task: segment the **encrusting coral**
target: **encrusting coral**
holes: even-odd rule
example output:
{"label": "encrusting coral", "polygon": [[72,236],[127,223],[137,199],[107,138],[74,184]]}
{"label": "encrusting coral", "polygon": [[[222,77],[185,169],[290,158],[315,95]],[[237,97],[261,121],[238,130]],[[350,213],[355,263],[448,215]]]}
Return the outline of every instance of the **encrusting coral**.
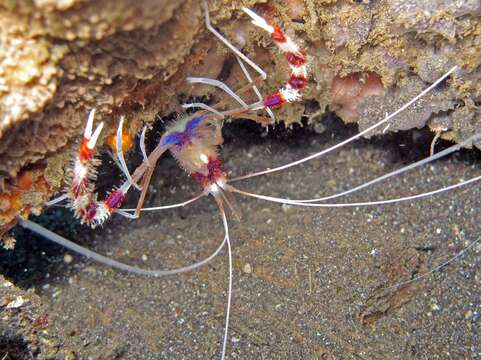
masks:
{"label": "encrusting coral", "polygon": [[[185,94],[196,96],[213,91],[206,87],[193,89],[185,83],[186,76],[195,75],[216,78],[220,75],[233,88],[245,81],[233,58],[205,30],[201,2],[196,0],[32,0],[26,1],[0,0],[0,186],[0,234],[8,230],[17,215],[40,211],[47,198],[61,188],[72,147],[78,138],[87,113],[93,107],[107,126],[102,142],[111,143],[120,113],[127,118],[126,132],[133,136],[143,123],[154,121],[157,115],[180,111],[178,96]],[[270,49],[262,33],[248,25],[248,21],[239,10],[241,6],[253,7],[270,21],[281,24],[302,41],[310,56],[312,77],[305,99],[318,102],[321,111],[334,109],[345,122],[357,122],[362,129],[392,110],[456,63],[462,69],[441,88],[390,125],[389,132],[427,126],[444,138],[459,142],[481,129],[481,116],[478,109],[481,98],[481,3],[476,0],[438,0],[426,2],[411,0],[352,1],[346,0],[282,0],[262,1],[217,0],[209,2],[212,20],[218,28],[268,72],[268,79],[260,88],[265,95],[285,82],[287,72],[283,56]],[[301,103],[278,111],[277,119],[288,125],[300,121],[302,115],[313,118]]]}

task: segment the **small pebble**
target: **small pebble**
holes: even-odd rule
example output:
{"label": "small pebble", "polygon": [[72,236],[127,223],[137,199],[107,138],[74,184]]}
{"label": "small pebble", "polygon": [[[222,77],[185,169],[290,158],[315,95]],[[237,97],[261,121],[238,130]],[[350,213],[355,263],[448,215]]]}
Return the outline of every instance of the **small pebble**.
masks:
{"label": "small pebble", "polygon": [[314,124],[313,129],[317,134],[321,134],[325,132],[326,130],[326,126],[320,122],[318,121],[317,120]]}
{"label": "small pebble", "polygon": [[282,207],[283,212],[287,214],[294,212],[294,207],[291,205],[286,204],[282,204],[281,209]]}
{"label": "small pebble", "polygon": [[97,271],[94,267],[90,266],[88,266],[83,269],[82,268],[82,272],[88,273],[92,275],[94,275],[98,272]]}
{"label": "small pebble", "polygon": [[68,264],[72,263],[73,259],[73,256],[69,254],[65,254],[63,260],[66,264]]}
{"label": "small pebble", "polygon": [[25,301],[25,299],[21,296],[17,296],[15,300],[7,304],[6,308],[9,309],[16,309],[24,305]]}
{"label": "small pebble", "polygon": [[64,359],[67,360],[75,360],[77,358],[74,352],[70,350],[69,349],[65,355]]}
{"label": "small pebble", "polygon": [[59,342],[58,340],[52,337],[46,336],[43,336],[39,337],[40,342],[49,347],[54,347],[58,346]]}

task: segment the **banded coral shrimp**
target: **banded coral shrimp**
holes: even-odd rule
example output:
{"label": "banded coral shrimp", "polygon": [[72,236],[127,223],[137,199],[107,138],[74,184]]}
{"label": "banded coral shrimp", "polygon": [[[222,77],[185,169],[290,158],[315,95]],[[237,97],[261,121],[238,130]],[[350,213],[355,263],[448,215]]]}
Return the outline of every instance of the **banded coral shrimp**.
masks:
{"label": "banded coral shrimp", "polygon": [[[274,283],[278,282],[278,286],[281,290],[280,292],[278,288],[278,293],[282,293],[282,289],[285,288],[290,289],[288,288],[293,286],[289,282],[288,278],[287,280],[276,280],[272,282]],[[222,204],[220,204],[221,211],[223,215],[222,216],[223,221],[225,226],[226,234],[226,242],[229,248],[229,255],[230,253],[230,243],[228,235],[227,224],[226,218],[223,212],[222,211]],[[262,278],[266,279],[273,278],[273,276],[264,270],[259,269],[254,270],[257,270],[257,274]],[[281,200],[278,198],[270,198],[269,200],[281,201],[290,205],[297,205],[295,206],[302,204],[302,202],[298,201]],[[217,143],[220,139],[217,137],[216,139],[216,133],[218,130],[218,128],[214,127],[210,133],[211,139],[215,139],[214,142]],[[73,250],[76,250],[83,253],[84,254],[92,256],[96,256],[92,253],[90,253],[86,254],[84,249],[78,248],[72,248],[73,245],[69,243],[63,243],[67,245]],[[37,228],[34,228],[40,233],[45,235],[51,239],[52,240],[58,239],[56,238],[50,233],[45,232],[45,230],[41,230]],[[87,145],[91,138],[95,138],[95,136],[96,132],[93,132],[93,136],[91,131],[90,130],[90,126],[91,125],[87,126],[87,135],[92,135],[87,137]],[[128,186],[133,185],[134,181],[139,179],[135,179],[135,172],[133,176],[132,175],[133,180],[131,181],[127,181]],[[34,225],[31,223],[24,221],[23,224],[28,227],[32,228]],[[259,192],[263,192],[263,188],[266,185],[262,186],[260,184],[256,184],[258,188]],[[225,352],[225,342],[227,338],[227,329],[223,332],[225,333],[224,340],[224,346],[223,348]],[[80,216],[88,216],[84,219],[85,221],[92,220],[88,218],[89,214],[88,212],[84,212],[86,213]],[[164,273],[160,272],[155,272],[150,274],[154,275],[164,275]],[[100,260],[105,263],[108,260],[105,258],[98,258],[97,256],[97,260]],[[179,353],[176,353],[175,350],[170,353],[170,356],[179,355]],[[448,72],[443,78],[443,79],[449,75],[455,70],[453,68],[452,71]],[[252,271],[249,271],[249,267],[245,267],[245,271],[246,273],[250,273]],[[188,121],[187,123],[183,123],[184,129],[189,126],[189,125]],[[209,189],[209,191],[222,191],[222,189],[220,190],[215,188],[213,189]],[[213,254],[217,254],[217,252],[221,250],[222,246],[221,246],[217,248],[217,250]],[[111,263],[108,264],[118,266],[121,264],[109,262]],[[450,151],[454,151],[458,148],[456,145],[455,147],[450,149]],[[315,292],[315,290],[310,288],[309,290],[311,294]],[[301,162],[295,162],[290,166],[293,166],[300,163]],[[232,276],[229,276],[229,282],[231,285]],[[289,250],[290,246],[288,248],[284,248],[285,253],[286,252],[290,252],[286,250]],[[276,350],[279,354],[283,351],[279,348],[280,349]],[[305,161],[315,158],[313,157],[308,157]],[[361,204],[357,203],[356,202],[355,207],[359,207]],[[291,237],[295,237],[300,235],[298,234],[294,235],[290,235]],[[124,270],[134,270],[131,268],[124,268]],[[436,84],[429,88],[429,90],[430,90],[435,87]],[[289,271],[285,274],[285,277],[288,277],[289,273]],[[249,314],[249,310],[250,309],[246,308],[246,313]],[[315,272],[319,273],[322,271],[316,269]],[[233,293],[229,289],[228,293],[229,295]],[[236,330],[240,333],[242,333],[242,329],[238,330]],[[234,191],[240,192],[240,191],[230,188],[228,188],[233,190]],[[122,127],[120,125],[119,127],[119,131],[121,131]],[[208,356],[212,355],[212,351],[210,351]],[[318,346],[319,345],[318,341],[313,341],[313,343],[318,343]],[[304,326],[301,322],[298,326]],[[122,154],[120,152],[119,157],[120,159],[122,155]],[[291,304],[288,306],[295,306],[295,304]],[[283,332],[282,331],[282,327],[281,326],[279,331]],[[288,333],[293,332],[293,330],[289,330]],[[335,337],[334,334],[330,334],[330,336]],[[281,162],[279,158],[275,159],[280,162]],[[230,265],[229,268],[232,272],[232,268]],[[192,164],[194,165],[190,164],[194,167],[198,165]],[[126,165],[122,165],[125,170]],[[275,172],[271,170],[270,170],[266,172]],[[253,305],[257,302],[253,301],[252,303]],[[226,324],[229,324],[228,320],[227,318]],[[189,352],[184,352],[184,354],[189,354]],[[282,307],[281,305],[280,310],[282,313]],[[399,173],[394,173],[393,176],[398,174]],[[322,204],[322,206],[327,206],[326,204]],[[230,255],[229,258],[229,263],[231,263],[230,259]],[[162,301],[162,299],[160,296],[159,300]],[[123,137],[119,136],[118,138],[120,139]],[[433,158],[429,158],[429,160],[433,160]],[[209,183],[208,183],[207,185],[214,185]],[[313,205],[317,205],[315,201]],[[205,235],[208,231],[204,231]],[[275,296],[275,294],[271,294],[271,296]],[[110,299],[111,301],[115,301],[114,299]],[[262,316],[258,318],[262,320]],[[189,121],[190,121],[194,118],[190,118]],[[470,139],[471,142],[475,139]],[[273,257],[278,257],[278,254]],[[164,354],[164,356],[169,356],[169,355]],[[180,204],[184,206],[185,203]],[[373,309],[370,311],[374,313]],[[159,326],[157,325],[150,325],[153,326]],[[206,180],[201,178],[200,180]],[[132,306],[133,309],[136,306]],[[364,317],[368,317],[366,314]],[[105,306],[103,309],[106,310]],[[93,117],[90,118],[93,120]],[[85,208],[88,209],[88,206]],[[237,112],[240,110],[236,110]],[[335,148],[331,148],[329,149],[333,149]],[[145,153],[145,151],[141,152]],[[473,179],[477,179],[476,177]],[[114,206],[110,207],[114,208]],[[271,222],[272,224],[272,220],[271,218]],[[351,231],[354,229],[350,229]],[[230,308],[228,305],[228,309]],[[104,321],[108,321],[107,319]],[[188,341],[186,338],[186,342]],[[194,342],[194,346],[195,344],[195,340]],[[168,348],[168,344],[166,347]],[[125,173],[127,174],[126,170]],[[296,269],[295,274],[297,271]],[[310,274],[308,277],[311,276]],[[269,302],[268,300],[266,303]],[[311,325],[308,326],[312,326],[312,323]],[[386,121],[383,122],[386,123]],[[121,146],[118,147],[121,148]],[[284,169],[284,167],[281,168]],[[316,200],[319,201],[319,199]],[[345,227],[348,228],[348,226]],[[309,271],[306,272],[309,273]],[[318,275],[321,276],[321,274]],[[192,342],[189,343],[192,344]],[[171,132],[170,135],[172,134]],[[290,211],[292,210],[287,210]],[[268,218],[267,221],[269,220]],[[290,241],[289,239],[287,240]],[[224,244],[223,242],[222,245]],[[206,258],[209,259],[211,258]],[[295,262],[294,265],[296,264]],[[300,346],[302,345],[297,345]],[[289,238],[289,234],[288,237]]]}

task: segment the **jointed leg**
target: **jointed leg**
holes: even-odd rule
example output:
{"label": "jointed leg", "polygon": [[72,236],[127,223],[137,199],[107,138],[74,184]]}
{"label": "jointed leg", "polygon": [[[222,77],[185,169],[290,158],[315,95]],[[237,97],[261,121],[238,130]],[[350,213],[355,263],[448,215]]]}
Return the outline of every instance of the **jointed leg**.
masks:
{"label": "jointed leg", "polygon": [[[194,202],[207,195],[209,195],[205,192],[202,192],[194,197],[183,202],[167,205],[152,207],[142,207],[140,210],[141,212],[152,211],[164,210],[182,207],[186,206]],[[128,209],[121,208],[123,209],[118,209],[124,212],[135,212],[136,209],[131,208],[133,209],[126,208]]]}
{"label": "jointed leg", "polygon": [[232,44],[213,27],[210,21],[210,19],[207,1],[205,0],[204,1],[205,21],[207,29],[230,49],[238,56],[247,63],[258,73],[264,81],[267,77],[266,73],[254,62],[245,55],[238,49]]}
{"label": "jointed leg", "polygon": [[272,125],[272,118],[270,118],[266,116],[262,116],[254,114],[246,113],[240,113],[235,116],[238,118],[240,118],[252,120],[264,126]]}
{"label": "jointed leg", "polygon": [[[253,81],[251,76],[240,57],[236,55],[236,58],[243,72],[249,83],[252,83]],[[262,95],[257,87],[258,86],[253,85],[252,88],[255,93],[257,96],[259,101],[263,101],[263,97]],[[272,120],[272,124],[274,124],[276,119],[274,114],[270,108],[266,108],[266,110]]]}
{"label": "jointed leg", "polygon": [[262,79],[266,79],[266,73],[256,64],[232,44],[224,37],[211,25],[209,15],[207,2],[204,0],[205,12],[205,20],[207,29],[211,32],[222,42],[234,52],[241,67],[241,68],[259,99],[259,101],[249,107],[249,112],[265,109],[274,122],[275,118],[271,109],[278,108],[289,102],[298,101],[302,96],[301,92],[308,85],[307,72],[307,58],[304,50],[299,47],[290,37],[285,34],[281,28],[269,25],[263,18],[247,8],[243,8],[243,11],[252,18],[252,23],[257,26],[265,30],[270,34],[271,38],[279,47],[285,55],[291,69],[290,75],[286,85],[275,93],[263,98],[259,91],[253,83],[249,73],[244,65],[243,60],[254,68],[260,75]]}
{"label": "jointed leg", "polygon": [[231,89],[224,83],[218,80],[202,77],[188,77],[187,80],[190,83],[200,83],[217,87],[221,89],[229,95],[240,104],[243,108],[248,109],[248,105]]}
{"label": "jointed leg", "polygon": [[[238,90],[237,89],[236,94],[240,96],[244,94],[255,86],[258,85],[264,81],[264,79],[262,76],[258,76],[249,83],[245,85]],[[230,99],[229,100],[228,98],[221,101],[214,105],[215,108],[218,108],[224,106]]]}
{"label": "jointed leg", "polygon": [[142,185],[143,189],[140,196],[136,207],[135,214],[136,217],[139,217],[141,209],[144,203],[147,192],[155,167],[156,164],[153,164],[147,171],[143,178]]}
{"label": "jointed leg", "polygon": [[141,188],[132,178],[127,166],[123,153],[122,144],[123,116],[121,116],[119,121],[119,125],[117,129],[116,138],[116,152],[120,165],[120,167],[122,171],[126,177],[129,183],[135,187],[139,190],[141,190]]}
{"label": "jointed leg", "polygon": [[221,119],[224,119],[224,115],[221,112],[214,108],[204,103],[186,103],[182,104],[182,106],[184,109],[195,108],[200,108],[207,111],[212,113],[218,116],[220,120]]}
{"label": "jointed leg", "polygon": [[116,209],[115,212],[120,215],[132,219],[136,219],[140,217],[140,213],[145,200],[151,177],[155,169],[155,163],[153,167],[149,167],[147,171],[144,175],[142,182],[142,190],[136,207],[134,213],[129,212],[128,210],[122,209]]}
{"label": "jointed leg", "polygon": [[[137,218],[140,216],[140,212],[145,200],[145,199],[151,179],[153,172],[154,172],[157,159],[152,163],[149,159],[146,153],[145,146],[145,139],[146,127],[144,127],[140,138],[140,146],[143,156],[143,163],[147,165],[147,170],[144,174],[142,180],[142,189],[135,211],[133,215],[127,212],[123,211],[125,214],[129,214],[133,218]],[[120,210],[119,213],[123,215]]]}
{"label": "jointed leg", "polygon": [[[229,97],[224,99],[212,106],[207,105],[198,103],[190,103],[181,105],[185,108],[192,108],[197,107],[205,109],[197,112],[192,116],[197,116],[204,115],[208,112],[214,113],[217,117],[221,120],[228,116],[234,116],[249,119],[257,122],[264,126],[272,124],[271,119],[263,116],[259,116],[251,113],[252,111],[252,105],[248,105],[248,108],[243,107],[224,111],[220,111],[217,109],[221,108],[228,103],[232,99]],[[261,77],[257,77],[248,84],[244,86],[235,93],[239,96],[245,93],[250,90],[263,80]]]}
{"label": "jointed leg", "polygon": [[143,156],[143,160],[146,165],[147,163],[147,166],[151,167],[151,165],[146,152],[145,143],[145,138],[147,127],[148,126],[144,126],[144,127],[141,134],[140,141],[140,146],[141,152]]}
{"label": "jointed leg", "polygon": [[115,212],[115,213],[120,215],[126,218],[131,219],[137,219],[139,217],[138,215],[134,213],[134,214],[128,212],[120,209],[116,209]]}
{"label": "jointed leg", "polygon": [[[244,86],[237,91],[236,92],[236,93],[239,97],[248,91],[253,88],[253,86],[257,85],[263,81],[263,79],[260,75],[259,77],[255,78],[252,82]],[[240,109],[236,109],[228,111],[222,112],[223,117],[224,116],[229,116],[237,113],[246,112],[246,108],[238,108]],[[212,108],[217,109],[219,109],[226,105],[231,99],[230,97],[227,97],[214,105],[213,104]],[[207,112],[206,110],[202,110],[195,113],[194,116],[197,116],[206,114]]]}
{"label": "jointed leg", "polygon": [[[257,64],[246,56],[214,28],[211,23],[209,14],[207,1],[204,1],[205,21],[207,29],[230,49],[233,51],[240,66],[249,83],[248,87],[244,88],[233,94],[229,93],[229,95],[242,105],[245,108],[244,104],[240,102],[238,96],[252,88],[261,102],[263,97],[255,84],[266,79],[267,75]],[[245,66],[243,61],[249,64],[260,75],[258,79],[253,80]],[[275,121],[275,116],[270,108],[265,108],[271,118],[273,124]],[[224,105],[225,101],[223,101],[213,106],[214,109]],[[211,85],[218,86],[219,80],[214,80],[217,84],[211,83]],[[261,124],[266,125],[263,117],[260,122]],[[256,121],[260,118],[256,117],[251,119]]]}

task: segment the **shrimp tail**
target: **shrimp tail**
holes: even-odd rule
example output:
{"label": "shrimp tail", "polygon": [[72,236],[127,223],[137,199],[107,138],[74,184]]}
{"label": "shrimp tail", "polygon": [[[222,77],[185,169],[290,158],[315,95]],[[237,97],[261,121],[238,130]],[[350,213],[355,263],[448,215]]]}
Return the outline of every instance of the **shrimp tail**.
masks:
{"label": "shrimp tail", "polygon": [[218,192],[213,196],[220,207],[221,202],[222,208],[226,209],[228,214],[234,219],[239,222],[242,220],[242,212],[233,193],[227,188],[223,188],[219,186]]}

